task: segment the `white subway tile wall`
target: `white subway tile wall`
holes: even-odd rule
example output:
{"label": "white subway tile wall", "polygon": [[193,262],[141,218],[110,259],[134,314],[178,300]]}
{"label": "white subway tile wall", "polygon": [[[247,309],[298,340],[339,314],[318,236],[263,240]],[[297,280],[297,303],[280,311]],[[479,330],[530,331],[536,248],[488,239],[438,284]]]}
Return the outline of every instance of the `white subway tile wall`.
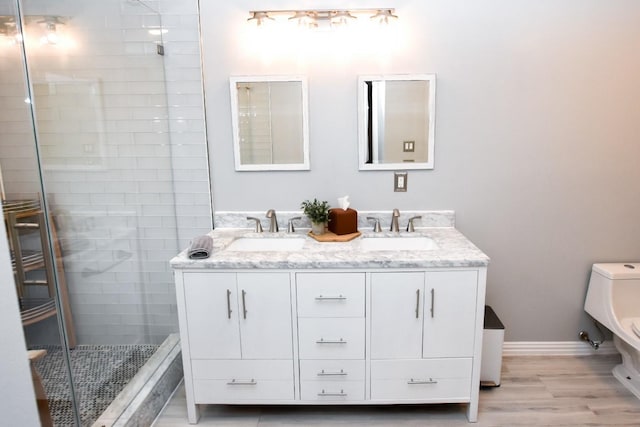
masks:
{"label": "white subway tile wall", "polygon": [[[64,257],[64,264],[78,340],[81,344],[161,343],[169,333],[177,331],[175,296],[169,259],[186,246],[193,237],[210,231],[212,224],[200,61],[197,1],[167,1],[141,2],[120,0],[86,3],[79,0],[56,5],[42,1],[24,0],[24,15],[45,13],[70,17],[59,33],[71,42],[57,46],[26,44],[37,119],[37,131],[45,178],[45,190],[54,215]],[[39,191],[31,124],[25,97],[22,64],[17,46],[3,43],[0,35],[0,162],[9,198],[35,197]],[[168,31],[161,36],[148,33],[162,25]],[[165,55],[155,53],[162,36]]]}

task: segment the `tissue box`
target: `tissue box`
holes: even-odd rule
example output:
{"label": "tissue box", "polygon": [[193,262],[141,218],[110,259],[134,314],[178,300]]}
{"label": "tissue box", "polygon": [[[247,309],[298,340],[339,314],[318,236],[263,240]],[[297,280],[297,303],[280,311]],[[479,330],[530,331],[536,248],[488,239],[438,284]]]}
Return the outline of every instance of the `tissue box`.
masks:
{"label": "tissue box", "polygon": [[350,234],[357,232],[357,211],[353,209],[349,208],[345,210],[341,208],[332,208],[329,212],[329,217],[328,230],[338,235]]}

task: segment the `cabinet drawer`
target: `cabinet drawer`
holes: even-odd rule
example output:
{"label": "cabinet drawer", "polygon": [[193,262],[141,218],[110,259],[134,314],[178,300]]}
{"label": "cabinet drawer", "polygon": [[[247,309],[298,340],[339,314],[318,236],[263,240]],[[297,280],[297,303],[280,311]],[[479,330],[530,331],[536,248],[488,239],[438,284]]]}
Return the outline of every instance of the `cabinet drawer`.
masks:
{"label": "cabinet drawer", "polygon": [[298,273],[296,277],[298,317],[363,317],[365,304],[365,277],[363,273]]}
{"label": "cabinet drawer", "polygon": [[222,380],[229,381],[242,379],[279,380],[293,380],[293,374],[294,366],[292,360],[192,360],[192,375],[195,380]]}
{"label": "cabinet drawer", "polygon": [[313,381],[313,380],[336,381],[352,381],[365,379],[365,364],[364,360],[300,360],[300,376],[301,380]]}
{"label": "cabinet drawer", "polygon": [[336,401],[360,401],[364,400],[365,394],[365,385],[364,380],[360,381],[338,381],[317,380],[313,381],[301,381],[301,400],[306,401],[325,401],[329,402]]}
{"label": "cabinet drawer", "polygon": [[253,401],[294,400],[294,387],[293,380],[267,380],[247,378],[243,378],[235,381],[221,380],[194,380],[193,386],[195,403],[236,403],[239,401]]}
{"label": "cabinet drawer", "polygon": [[299,354],[301,359],[364,359],[365,339],[365,325],[364,318],[341,318],[337,319],[327,318],[303,318],[298,320],[299,334]]}
{"label": "cabinet drawer", "polygon": [[466,401],[470,400],[472,359],[468,358],[454,359],[402,360],[371,361],[371,400],[384,400],[407,399],[422,401]]}

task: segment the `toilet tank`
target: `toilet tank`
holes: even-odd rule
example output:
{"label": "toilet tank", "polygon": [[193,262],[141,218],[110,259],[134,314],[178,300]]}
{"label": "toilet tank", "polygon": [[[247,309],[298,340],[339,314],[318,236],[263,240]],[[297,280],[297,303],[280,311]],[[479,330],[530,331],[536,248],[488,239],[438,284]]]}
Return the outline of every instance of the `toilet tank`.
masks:
{"label": "toilet tank", "polygon": [[585,303],[585,311],[609,329],[615,329],[620,319],[640,316],[640,263],[600,263],[593,266]]}

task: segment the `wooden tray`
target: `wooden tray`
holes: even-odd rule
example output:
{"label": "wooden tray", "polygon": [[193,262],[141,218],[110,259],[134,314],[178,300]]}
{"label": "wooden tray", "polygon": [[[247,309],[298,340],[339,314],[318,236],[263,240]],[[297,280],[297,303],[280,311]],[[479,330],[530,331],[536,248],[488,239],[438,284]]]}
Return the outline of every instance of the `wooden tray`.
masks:
{"label": "wooden tray", "polygon": [[356,238],[361,235],[360,231],[353,233],[341,235],[338,235],[334,233],[329,231],[325,231],[324,235],[314,235],[311,231],[307,234],[314,239],[320,242],[347,242]]}

